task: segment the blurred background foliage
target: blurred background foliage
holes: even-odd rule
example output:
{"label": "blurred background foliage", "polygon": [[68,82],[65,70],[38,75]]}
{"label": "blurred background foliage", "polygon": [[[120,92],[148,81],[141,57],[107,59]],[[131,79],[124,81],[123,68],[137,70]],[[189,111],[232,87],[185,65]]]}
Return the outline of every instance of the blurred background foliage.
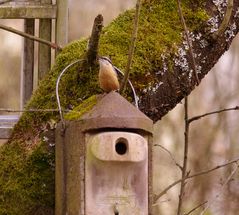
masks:
{"label": "blurred background foliage", "polygon": [[[189,168],[192,173],[204,170],[225,162],[238,156],[239,152],[239,115],[237,111],[232,111],[206,117],[192,123],[190,127],[189,144]],[[221,58],[212,70],[202,81],[200,85],[193,91],[189,97],[189,117],[224,108],[233,107],[238,105],[239,97],[239,37],[237,36],[234,40],[230,48]],[[234,215],[238,213],[239,207],[239,180],[238,173],[227,183],[226,187],[222,189],[222,185],[232,171],[233,165],[216,171],[210,174],[188,181],[185,196],[185,211],[189,210],[199,204],[207,200],[213,200],[210,208],[207,214],[224,215]],[[20,76],[22,49],[22,38],[11,33],[0,30],[1,49],[0,54],[0,108],[8,108],[19,109],[20,103]],[[85,1],[79,0],[70,0],[69,29],[69,41],[89,36],[92,28],[93,20],[100,12],[104,17],[104,24],[106,25],[120,13],[126,9],[134,6],[136,0],[89,0]],[[184,108],[182,103],[165,116],[163,119],[155,124],[155,144],[159,144],[170,150],[176,161],[182,165],[183,155],[184,133]],[[164,188],[181,177],[181,170],[177,167],[167,152],[160,147],[154,146],[154,187],[155,193],[158,193]],[[178,197],[179,186],[176,186],[165,195],[159,199],[155,205],[155,214],[171,215],[176,213]],[[0,23],[22,30],[23,26],[23,20],[0,20]],[[219,197],[214,199],[218,193]]]}
{"label": "blurred background foliage", "polygon": [[[188,160],[190,173],[199,172],[218,165],[239,156],[239,115],[238,111],[231,111],[206,117],[193,122],[190,127],[189,140],[189,153]],[[189,118],[194,116],[221,109],[238,106],[239,98],[239,88],[238,84],[239,78],[239,37],[237,36],[234,40],[230,48],[221,58],[209,74],[204,78],[199,86],[189,95]],[[238,171],[225,187],[221,187],[236,166],[231,166],[216,171],[207,175],[198,177],[188,181],[185,196],[186,203],[185,210],[188,211],[197,205],[207,200],[212,201],[212,206],[207,214],[218,215],[234,215],[238,213],[239,207],[239,179]],[[169,149],[178,163],[182,165],[183,156],[184,134],[184,106],[182,102],[161,120],[155,124],[155,144],[159,144]],[[167,153],[162,148],[155,146],[154,151],[155,174],[154,181],[155,194],[181,177],[181,171]],[[169,215],[176,213],[178,199],[179,185],[158,200],[157,208],[158,214]],[[200,214],[197,210],[194,214]],[[214,197],[219,194],[218,198]]]}

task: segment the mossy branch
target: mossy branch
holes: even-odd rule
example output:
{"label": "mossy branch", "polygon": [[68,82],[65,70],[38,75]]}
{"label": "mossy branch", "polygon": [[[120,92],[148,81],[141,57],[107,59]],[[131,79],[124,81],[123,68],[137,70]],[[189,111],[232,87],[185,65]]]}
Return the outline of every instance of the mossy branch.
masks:
{"label": "mossy branch", "polygon": [[51,48],[55,49],[59,51],[60,50],[62,50],[62,47],[61,47],[55,43],[53,43],[51,42],[40,38],[32,35],[15,29],[4,25],[0,24],[0,29],[2,29],[10,32],[21,36],[27,38],[31,40],[36,41],[40,43],[44,44],[51,47]]}
{"label": "mossy branch", "polygon": [[98,53],[98,48],[99,44],[100,34],[102,30],[103,26],[103,17],[100,13],[95,19],[94,22],[91,35],[88,46],[87,55],[87,62],[90,66],[91,65],[96,61]]}
{"label": "mossy branch", "polygon": [[233,8],[233,0],[228,0],[228,3],[226,12],[222,22],[218,30],[219,31],[214,32],[214,34],[212,34],[212,38],[215,40],[224,33],[226,29],[228,26],[228,24],[230,20]]}

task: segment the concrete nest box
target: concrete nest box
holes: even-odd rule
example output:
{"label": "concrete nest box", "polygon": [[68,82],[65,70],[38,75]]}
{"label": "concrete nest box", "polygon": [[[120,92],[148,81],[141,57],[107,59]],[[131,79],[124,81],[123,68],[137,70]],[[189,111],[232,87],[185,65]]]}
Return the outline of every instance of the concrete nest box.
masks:
{"label": "concrete nest box", "polygon": [[56,134],[56,203],[55,215],[61,215],[69,214],[90,215],[115,215],[119,214],[122,215],[135,214],[142,215],[151,214],[153,198],[152,179],[152,138],[153,122],[133,105],[115,91],[98,97],[96,103],[92,108],[79,118],[75,120],[66,121],[66,126],[63,133],[60,125],[57,127]]}

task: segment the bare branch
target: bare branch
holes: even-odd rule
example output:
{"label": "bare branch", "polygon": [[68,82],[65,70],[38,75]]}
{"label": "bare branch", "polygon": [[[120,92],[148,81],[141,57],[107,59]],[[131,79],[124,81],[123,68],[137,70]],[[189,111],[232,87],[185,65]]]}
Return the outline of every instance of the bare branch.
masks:
{"label": "bare branch", "polygon": [[124,77],[121,84],[120,93],[121,94],[123,93],[128,79],[129,78],[130,68],[131,66],[134,53],[135,45],[137,37],[138,27],[139,20],[140,10],[141,3],[140,0],[137,0],[136,7],[136,9],[134,21],[134,28],[132,33],[131,42],[129,49],[128,59],[127,63]]}
{"label": "bare branch", "polygon": [[185,105],[184,103],[185,114],[184,119],[185,125],[184,138],[185,136],[184,143],[184,156],[182,172],[182,177],[180,190],[178,206],[177,213],[177,215],[179,215],[181,214],[181,210],[183,202],[184,191],[185,187],[185,183],[187,176],[187,164],[188,156],[189,138],[189,131],[188,114],[188,97],[185,97]]}
{"label": "bare branch", "polygon": [[182,166],[178,163],[172,154],[168,149],[163,146],[159,144],[154,144],[154,146],[157,146],[161,148],[168,153],[171,159],[172,159],[176,166],[177,166],[181,169],[179,170],[182,170]]}
{"label": "bare branch", "polygon": [[91,35],[88,46],[87,55],[87,63],[89,63],[91,65],[95,62],[98,54],[98,48],[100,36],[101,31],[103,27],[103,17],[100,13],[95,19],[94,22]]}
{"label": "bare branch", "polygon": [[183,16],[182,10],[181,7],[181,0],[177,0],[178,5],[178,9],[181,21],[182,24],[185,32],[186,38],[188,45],[189,49],[189,53],[191,57],[193,69],[196,81],[196,83],[198,86],[200,82],[198,76],[197,72],[196,63],[193,52],[193,50],[190,40],[187,27],[185,20]]}
{"label": "bare branch", "polygon": [[170,199],[164,199],[166,200],[157,201],[159,202],[155,203],[152,205],[153,207],[158,205],[162,203],[169,202],[172,200]]}
{"label": "bare branch", "polygon": [[208,209],[209,208],[210,208],[214,201],[215,203],[216,199],[218,199],[221,194],[222,196],[222,192],[225,187],[229,182],[235,174],[237,171],[239,167],[238,163],[237,165],[231,173],[223,184],[221,188],[221,191],[219,192],[218,193],[208,204],[207,207],[199,214],[201,215],[205,214],[205,213]]}
{"label": "bare branch", "polygon": [[[59,109],[36,109],[20,110],[10,109],[0,108],[0,112],[5,112],[14,113],[29,112],[59,112]],[[64,112],[69,112],[69,110],[61,110]]]}
{"label": "bare branch", "polygon": [[155,202],[161,197],[167,193],[168,191],[169,190],[176,185],[182,181],[182,179],[180,179],[176,181],[171,184],[158,194],[157,193],[154,197],[154,202]]}
{"label": "bare branch", "polygon": [[0,24],[0,29],[2,29],[10,32],[21,36],[37,42],[42,43],[49,46],[54,49],[58,50],[62,50],[62,46],[61,48],[60,46],[56,44],[51,42],[29,34],[23,32],[10,27]]}
{"label": "bare branch", "polygon": [[192,213],[193,212],[207,203],[209,201],[203,201],[205,202],[201,203],[192,209],[188,212],[183,215],[188,215]]}
{"label": "bare branch", "polygon": [[212,38],[216,40],[217,38],[223,34],[228,26],[231,16],[233,8],[233,0],[228,0],[228,3],[226,12],[222,22],[218,30],[212,34]]}
{"label": "bare branch", "polygon": [[196,116],[189,119],[188,118],[188,122],[189,124],[194,121],[207,116],[210,115],[217,114],[223,112],[235,110],[239,110],[239,106],[236,106],[232,108],[227,108],[211,112],[206,113],[201,115]]}
{"label": "bare branch", "polygon": [[[221,168],[225,167],[234,163],[237,163],[239,161],[239,157],[223,164],[219,165],[216,166],[210,169],[206,170],[190,175],[189,175],[185,178],[186,180],[191,179],[195,177],[196,177],[207,174]],[[154,202],[155,202],[162,196],[168,192],[168,190],[169,190],[176,185],[182,181],[182,179],[180,179],[176,181],[171,184],[158,194],[154,196]]]}

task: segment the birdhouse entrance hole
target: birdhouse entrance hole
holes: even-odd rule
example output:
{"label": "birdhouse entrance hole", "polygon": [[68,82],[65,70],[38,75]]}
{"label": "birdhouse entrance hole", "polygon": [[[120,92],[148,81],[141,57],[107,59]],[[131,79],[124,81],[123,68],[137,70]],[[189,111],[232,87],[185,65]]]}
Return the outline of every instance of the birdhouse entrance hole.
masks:
{"label": "birdhouse entrance hole", "polygon": [[116,150],[117,154],[122,155],[126,154],[128,149],[128,143],[127,139],[123,138],[119,138],[116,142],[115,147],[115,152]]}

